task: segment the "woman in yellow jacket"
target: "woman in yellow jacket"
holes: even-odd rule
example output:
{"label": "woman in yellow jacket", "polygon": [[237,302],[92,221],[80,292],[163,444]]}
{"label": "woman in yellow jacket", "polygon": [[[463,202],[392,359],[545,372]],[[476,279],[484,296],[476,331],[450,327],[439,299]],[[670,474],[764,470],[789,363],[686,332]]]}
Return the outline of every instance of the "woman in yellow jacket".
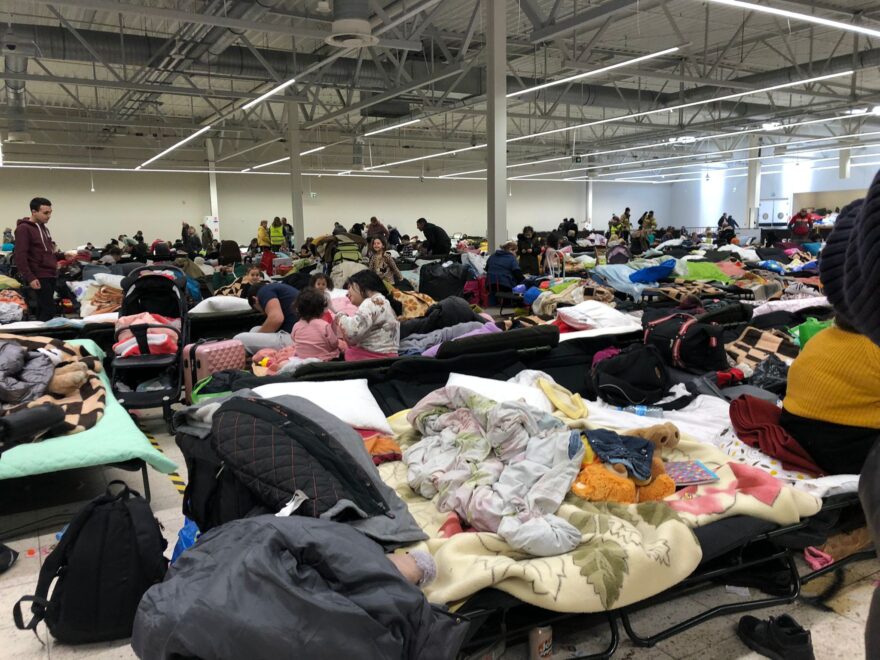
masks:
{"label": "woman in yellow jacket", "polygon": [[270,237],[267,220],[262,220],[258,228],[257,241],[258,247],[262,249],[267,249],[271,247]]}
{"label": "woman in yellow jacket", "polygon": [[270,245],[273,250],[277,251],[284,247],[285,240],[283,226],[280,217],[275,217],[273,223],[269,229]]}

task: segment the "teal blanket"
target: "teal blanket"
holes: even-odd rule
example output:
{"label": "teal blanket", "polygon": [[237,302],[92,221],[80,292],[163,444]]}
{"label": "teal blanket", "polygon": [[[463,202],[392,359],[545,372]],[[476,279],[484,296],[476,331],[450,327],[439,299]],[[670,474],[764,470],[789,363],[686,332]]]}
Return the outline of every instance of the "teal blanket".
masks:
{"label": "teal blanket", "polygon": [[[3,453],[0,457],[0,480],[61,471],[71,469],[104,465],[137,459],[141,459],[160,472],[169,473],[176,471],[177,465],[153,447],[112,393],[107,375],[101,372],[100,376],[107,392],[105,414],[96,426],[82,433],[46,439],[39,442],[19,445]],[[83,346],[90,354],[103,358],[104,352],[92,340],[73,340],[67,343]]]}

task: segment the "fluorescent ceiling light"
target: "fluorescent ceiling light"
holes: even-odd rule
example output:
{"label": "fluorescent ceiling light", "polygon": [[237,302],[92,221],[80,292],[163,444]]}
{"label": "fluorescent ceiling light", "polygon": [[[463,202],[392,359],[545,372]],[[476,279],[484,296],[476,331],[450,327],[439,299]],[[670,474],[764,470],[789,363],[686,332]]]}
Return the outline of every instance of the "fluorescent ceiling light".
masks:
{"label": "fluorescent ceiling light", "polygon": [[253,170],[257,170],[290,160],[290,155],[285,157],[281,158],[254,166],[249,169]]}
{"label": "fluorescent ceiling light", "polygon": [[772,122],[767,122],[762,124],[762,129],[768,131],[775,130],[781,127],[783,123],[776,121]]}
{"label": "fluorescent ceiling light", "polygon": [[0,141],[0,166],[1,168],[4,164],[3,154],[2,147],[2,141]]}
{"label": "fluorescent ceiling light", "polygon": [[431,159],[439,157],[448,156],[472,150],[485,148],[487,146],[485,143],[463,148],[417,157],[363,168],[366,171],[400,165],[406,164],[419,161]]}
{"label": "fluorescent ceiling light", "polygon": [[269,98],[283,91],[295,83],[297,79],[292,78],[260,96],[250,101],[242,106],[241,110],[247,110],[255,106]]}
{"label": "fluorescent ceiling light", "polygon": [[559,133],[620,121],[626,119],[636,118],[665,113],[670,113],[681,109],[749,96],[812,83],[853,74],[853,69],[843,72],[825,75],[748,91],[739,92],[709,99],[681,104],[653,110],[639,112],[575,125],[561,128],[544,131],[508,139],[507,142],[513,142]]}
{"label": "fluorescent ceiling light", "polygon": [[388,126],[365,133],[363,137],[367,137],[393,130],[420,122],[422,118],[417,118],[404,122]]}
{"label": "fluorescent ceiling light", "polygon": [[610,71],[669,54],[680,50],[679,46],[667,49],[621,62],[598,69],[555,80],[521,90],[512,92],[505,95],[509,98],[533,92],[550,87],[568,83],[584,78],[602,74]]}
{"label": "fluorescent ceiling light", "polygon": [[739,8],[748,11],[755,11],[816,24],[851,32],[856,32],[880,39],[880,31],[849,23],[845,23],[798,12],[737,0],[708,0],[714,3]]}
{"label": "fluorescent ceiling light", "polygon": [[325,146],[320,146],[308,150],[306,151],[300,152],[299,156],[304,156],[309,155],[323,150],[327,147]]}
{"label": "fluorescent ceiling light", "polygon": [[212,129],[211,124],[202,128],[196,132],[173,145],[152,158],[144,162],[134,169],[140,169],[159,159],[178,148],[194,139],[200,135]]}
{"label": "fluorescent ceiling light", "polygon": [[872,110],[872,114],[880,116],[880,105],[876,105]]}

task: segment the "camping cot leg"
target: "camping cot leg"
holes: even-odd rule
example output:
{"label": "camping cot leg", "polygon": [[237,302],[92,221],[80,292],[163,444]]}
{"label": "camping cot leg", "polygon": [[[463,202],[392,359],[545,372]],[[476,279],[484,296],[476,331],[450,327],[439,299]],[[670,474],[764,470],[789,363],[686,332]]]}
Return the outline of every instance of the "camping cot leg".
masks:
{"label": "camping cot leg", "polygon": [[151,495],[149,482],[148,471],[146,462],[142,462],[141,466],[141,470],[143,482],[143,488],[144,492],[143,494],[147,502],[151,502]]}
{"label": "camping cot leg", "polygon": [[620,637],[616,616],[608,611],[606,615],[611,633],[611,638],[609,644],[606,649],[596,654],[574,656],[571,660],[607,660],[611,658],[618,648]]}
{"label": "camping cot leg", "polygon": [[713,607],[678,624],[674,625],[648,637],[642,637],[634,631],[628,612],[624,611],[620,613],[620,618],[627,635],[636,646],[645,647],[651,647],[660,642],[711,619],[722,615],[755,610],[793,602],[799,596],[801,582],[792,552],[786,552],[786,561],[788,565],[790,578],[790,590],[788,594],[760,599],[742,603],[734,603]]}

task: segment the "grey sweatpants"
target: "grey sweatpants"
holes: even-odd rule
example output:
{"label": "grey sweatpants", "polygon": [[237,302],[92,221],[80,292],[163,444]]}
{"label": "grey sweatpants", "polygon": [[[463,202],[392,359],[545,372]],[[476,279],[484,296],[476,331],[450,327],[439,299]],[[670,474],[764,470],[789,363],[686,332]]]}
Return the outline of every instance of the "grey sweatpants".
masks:
{"label": "grey sweatpants", "polygon": [[242,342],[248,354],[252,355],[264,348],[279,349],[288,347],[292,345],[293,341],[289,333],[283,331],[279,331],[274,333],[264,332],[259,332],[259,326],[254,328],[250,332],[240,333],[233,338]]}

